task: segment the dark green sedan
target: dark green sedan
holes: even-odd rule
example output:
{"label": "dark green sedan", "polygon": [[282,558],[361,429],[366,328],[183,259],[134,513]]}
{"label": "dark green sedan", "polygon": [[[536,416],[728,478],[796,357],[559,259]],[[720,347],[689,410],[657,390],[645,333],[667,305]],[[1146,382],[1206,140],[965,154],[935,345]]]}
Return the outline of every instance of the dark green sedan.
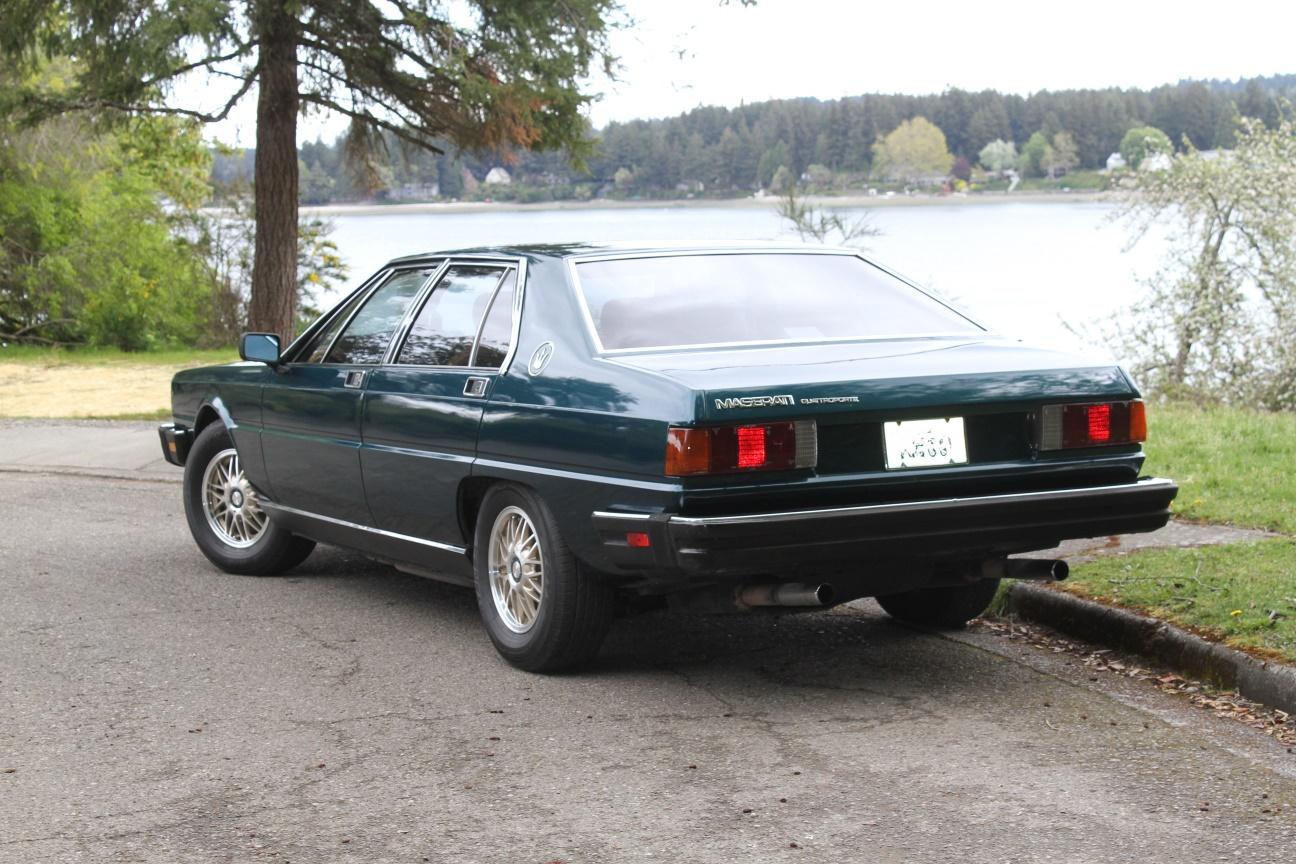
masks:
{"label": "dark green sedan", "polygon": [[850,251],[792,247],[668,249],[583,246],[480,249],[396,258],[285,347],[271,334],[245,334],[239,364],[182,371],[173,379],[173,422],[160,428],[165,455],[185,470],[184,499],[189,525],[201,551],[223,571],[259,575],[283,572],[303,561],[317,541],[350,547],[409,572],[474,586],[487,633],[506,660],[529,671],[556,671],[592,659],[617,613],[672,602],[708,608],[816,608],[872,595],[898,619],[931,626],[960,626],[983,611],[1002,578],[1057,579],[1066,576],[1065,562],[1008,557],[1055,546],[1064,539],[1154,530],[1165,524],[1176,487],[1170,480],[1140,477],[1147,420],[1139,392],[1121,368],[997,336],[936,297]]}

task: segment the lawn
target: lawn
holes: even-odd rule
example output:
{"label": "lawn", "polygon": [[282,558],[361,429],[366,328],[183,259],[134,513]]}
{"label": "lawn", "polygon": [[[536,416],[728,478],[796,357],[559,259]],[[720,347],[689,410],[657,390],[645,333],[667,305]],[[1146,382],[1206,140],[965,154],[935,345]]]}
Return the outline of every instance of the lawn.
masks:
{"label": "lawn", "polygon": [[[1069,591],[1141,611],[1240,647],[1275,653],[1296,663],[1296,540],[1287,538],[1208,548],[1151,550],[1076,564],[1064,587]],[[1174,508],[1179,518],[1267,529],[1296,536],[1296,415],[1179,405],[1151,405],[1146,473],[1174,478],[1182,487]]]}
{"label": "lawn", "polygon": [[0,349],[0,418],[156,419],[170,416],[170,378],[179,369],[238,360],[234,349],[203,350],[178,350],[132,353],[111,349],[53,349],[9,346]]}
{"label": "lawn", "polygon": [[1103,558],[1077,565],[1063,587],[1070,591],[1151,614],[1235,646],[1275,653],[1290,662],[1296,662],[1296,541],[1287,538],[1206,548],[1148,550],[1125,556]]}
{"label": "lawn", "polygon": [[1182,487],[1174,505],[1177,518],[1267,529],[1296,535],[1296,414],[1255,412],[1229,408],[1158,404],[1149,406],[1149,439],[1145,447],[1148,454],[1145,473],[1173,478]]}

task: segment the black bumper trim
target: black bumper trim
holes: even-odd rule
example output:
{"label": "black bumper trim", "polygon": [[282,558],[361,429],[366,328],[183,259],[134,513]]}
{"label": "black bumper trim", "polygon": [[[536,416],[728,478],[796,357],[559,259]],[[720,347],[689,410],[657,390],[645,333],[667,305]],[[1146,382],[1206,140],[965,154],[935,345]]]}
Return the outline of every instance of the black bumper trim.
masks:
{"label": "black bumper trim", "polygon": [[621,546],[627,531],[648,531],[652,552],[637,559],[648,567],[714,575],[757,574],[794,567],[847,563],[862,568],[869,559],[950,557],[965,554],[1000,554],[1051,547],[1066,539],[1152,531],[1165,525],[1178,487],[1172,480],[1148,478],[1134,482],[1103,486],[910,501],[818,509],[702,517],[662,514],[595,512],[592,519],[610,553]]}
{"label": "black bumper trim", "polygon": [[159,426],[158,431],[163,455],[167,462],[182,467],[185,463],[193,438],[192,430],[173,423],[164,423]]}

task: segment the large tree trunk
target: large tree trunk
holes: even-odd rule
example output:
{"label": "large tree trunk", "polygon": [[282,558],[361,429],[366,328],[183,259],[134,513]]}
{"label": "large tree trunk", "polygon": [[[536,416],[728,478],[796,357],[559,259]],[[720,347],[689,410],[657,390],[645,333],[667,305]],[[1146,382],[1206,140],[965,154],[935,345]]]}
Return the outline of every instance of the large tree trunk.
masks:
{"label": "large tree trunk", "polygon": [[255,164],[255,251],[249,319],[250,330],[280,334],[285,343],[294,333],[297,269],[298,208],[298,174],[296,132],[299,104],[296,51],[297,21],[280,0],[264,0],[255,15],[260,43],[260,61]]}

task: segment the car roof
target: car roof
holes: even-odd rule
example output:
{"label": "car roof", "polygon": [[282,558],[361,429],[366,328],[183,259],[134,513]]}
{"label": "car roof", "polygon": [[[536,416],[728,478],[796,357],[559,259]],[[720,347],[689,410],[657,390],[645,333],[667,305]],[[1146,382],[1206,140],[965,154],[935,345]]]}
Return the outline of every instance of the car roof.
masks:
{"label": "car roof", "polygon": [[522,257],[532,261],[555,260],[589,256],[635,256],[649,254],[705,254],[744,251],[859,255],[858,250],[810,244],[759,242],[729,242],[721,244],[692,244],[670,245],[624,242],[600,242],[594,243],[536,244],[518,244],[438,250],[398,257],[389,262],[388,267],[421,261],[431,258],[488,256],[493,257]]}

